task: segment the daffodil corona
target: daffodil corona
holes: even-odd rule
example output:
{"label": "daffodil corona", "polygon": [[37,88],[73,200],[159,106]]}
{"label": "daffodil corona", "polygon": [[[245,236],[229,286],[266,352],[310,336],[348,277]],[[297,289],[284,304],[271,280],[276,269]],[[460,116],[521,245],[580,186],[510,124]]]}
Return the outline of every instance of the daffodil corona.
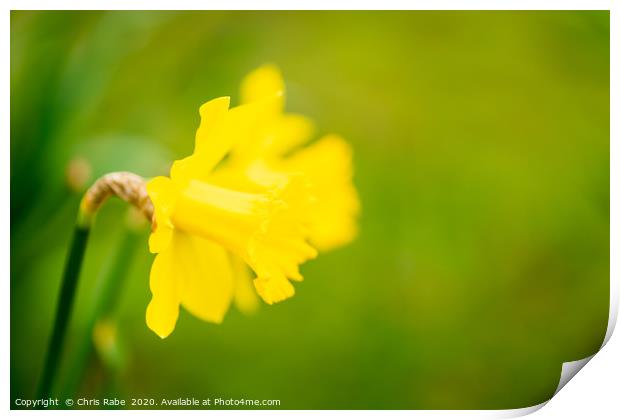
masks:
{"label": "daffodil corona", "polygon": [[291,281],[303,280],[298,267],[318,254],[315,248],[326,250],[345,244],[354,238],[359,205],[352,181],[351,149],[340,137],[330,135],[305,148],[298,148],[310,138],[313,126],[307,118],[283,113],[284,87],[279,71],[275,67],[265,66],[250,74],[242,84],[242,106],[230,109],[228,97],[209,101],[200,108],[201,122],[196,134],[194,154],[173,163],[169,177],[156,177],[147,184],[147,191],[154,207],[154,222],[149,244],[151,252],[156,253],[150,276],[152,299],[147,309],[147,325],[163,339],[174,330],[180,306],[204,321],[220,323],[233,300],[241,310],[248,312],[256,308],[255,295],[251,290],[250,275],[244,265],[254,273],[254,289],[264,301],[270,304],[292,297],[295,291]]}

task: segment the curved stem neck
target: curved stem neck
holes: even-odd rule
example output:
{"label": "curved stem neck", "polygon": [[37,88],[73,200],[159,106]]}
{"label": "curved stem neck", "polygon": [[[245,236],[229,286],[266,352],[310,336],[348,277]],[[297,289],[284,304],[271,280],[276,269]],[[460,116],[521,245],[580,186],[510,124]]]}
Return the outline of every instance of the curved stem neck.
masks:
{"label": "curved stem neck", "polygon": [[105,175],[98,179],[86,192],[80,204],[80,211],[78,217],[78,224],[82,226],[90,226],[96,213],[103,203],[111,196],[115,196],[134,206],[151,222],[153,218],[153,205],[146,191],[146,184],[143,178],[135,174],[128,172],[114,172]]}

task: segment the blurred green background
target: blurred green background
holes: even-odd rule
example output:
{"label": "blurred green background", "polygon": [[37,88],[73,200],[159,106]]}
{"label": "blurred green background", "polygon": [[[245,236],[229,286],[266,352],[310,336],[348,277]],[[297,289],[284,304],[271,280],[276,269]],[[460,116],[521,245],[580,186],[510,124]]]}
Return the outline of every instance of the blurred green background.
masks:
{"label": "blurred green background", "polygon": [[[450,12],[11,12],[11,399],[34,397],[52,324],[62,268],[82,187],[106,171],[131,170],[147,177],[165,173],[171,160],[191,153],[200,104],[219,95],[238,97],[238,83],[247,72],[267,62],[280,65],[288,85],[288,109],[314,118],[321,131],[342,134],[355,148],[356,182],[362,201],[361,234],[355,243],[304,265],[305,278],[293,299],[270,307],[263,304],[255,316],[246,317],[233,308],[221,326],[203,323],[182,311],[175,333],[162,341],[144,325],[145,308],[150,298],[148,274],[152,258],[147,249],[148,228],[126,238],[125,204],[113,199],[101,210],[91,238],[56,394],[84,396],[234,398],[281,399],[281,409],[353,408],[448,409],[516,408],[536,404],[550,397],[558,383],[562,362],[582,358],[599,349],[607,326],[609,291],[609,12]],[[124,285],[110,313],[119,331],[111,354],[90,353],[83,378],[74,371],[94,302],[109,272]],[[114,271],[115,252],[125,240],[122,252],[132,264]]]}

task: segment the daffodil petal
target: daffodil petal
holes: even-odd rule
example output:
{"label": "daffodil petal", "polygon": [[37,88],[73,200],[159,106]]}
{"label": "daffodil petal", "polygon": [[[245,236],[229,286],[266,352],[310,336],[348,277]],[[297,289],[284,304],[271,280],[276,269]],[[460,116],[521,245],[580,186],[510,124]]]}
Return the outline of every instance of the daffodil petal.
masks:
{"label": "daffodil petal", "polygon": [[153,179],[147,183],[146,190],[154,206],[154,218],[153,229],[149,239],[149,248],[151,253],[158,253],[163,251],[169,246],[174,229],[170,219],[170,215],[174,207],[176,200],[176,191],[169,178],[160,176]]}
{"label": "daffodil petal", "polygon": [[345,140],[335,135],[327,135],[311,145],[296,152],[285,161],[285,167],[291,170],[297,170],[305,174],[313,185],[316,198],[311,214],[310,231],[310,242],[323,252],[345,245],[354,239],[358,233],[357,220],[360,210],[360,202],[355,188],[352,182],[353,172],[351,148]]}
{"label": "daffodil petal", "polygon": [[178,317],[180,300],[177,285],[177,277],[174,267],[174,251],[173,246],[169,246],[166,250],[160,253],[156,256],[151,269],[150,278],[150,287],[152,294],[152,298],[147,308],[146,315],[146,322],[148,327],[163,339],[167,337],[174,330]]}
{"label": "daffodil petal", "polygon": [[150,252],[153,253],[157,253],[162,252],[168,247],[173,235],[174,229],[164,225],[165,226],[158,226],[155,231],[153,231],[149,237],[148,243]]}
{"label": "daffodil petal", "polygon": [[241,84],[241,101],[245,104],[261,101],[278,94],[280,101],[273,102],[271,112],[275,114],[283,111],[284,102],[284,94],[285,88],[283,79],[279,70],[276,66],[267,64],[257,69],[248,74],[243,80]]}
{"label": "daffodil petal", "polygon": [[233,295],[233,280],[230,262],[226,251],[220,246],[210,241],[196,236],[183,233],[176,233],[174,239],[175,267],[180,287],[180,297],[182,306],[193,315],[204,321],[216,323],[221,323],[230,305]]}
{"label": "daffodil petal", "polygon": [[208,153],[213,149],[217,149],[220,145],[214,138],[218,134],[218,127],[224,119],[229,109],[230,101],[230,97],[221,97],[207,102],[200,107],[199,112],[201,119],[200,124],[195,136],[195,152]]}
{"label": "daffodil petal", "polygon": [[314,132],[314,124],[310,119],[300,115],[292,114],[284,114],[275,120],[275,121],[268,130],[268,135],[265,136],[266,140],[265,148],[267,156],[273,156],[280,157],[288,153],[294,149],[308,142]]}
{"label": "daffodil petal", "polygon": [[209,129],[203,128],[204,122],[199,129],[196,138],[196,145],[194,153],[190,156],[174,162],[171,171],[171,178],[176,182],[187,182],[190,178],[205,181],[209,179],[215,167],[233,150],[256,149],[256,146],[248,142],[253,138],[251,134],[257,131],[259,121],[265,117],[271,105],[278,98],[272,97],[259,102],[239,106],[223,112],[221,108],[208,114],[211,118],[203,117],[212,123]]}
{"label": "daffodil petal", "polygon": [[234,143],[234,138],[228,135],[226,130],[229,125],[230,115],[229,107],[230,97],[221,97],[205,103],[199,109],[201,120],[199,127],[196,131],[194,153],[188,157],[174,162],[170,171],[171,179],[177,182],[185,182],[190,178],[205,178],[217,163],[227,154]]}
{"label": "daffodil petal", "polygon": [[257,292],[266,303],[271,305],[271,304],[280,302],[294,296],[295,290],[290,281],[283,276],[276,276],[278,277],[266,278],[257,278],[253,281]]}
{"label": "daffodil petal", "polygon": [[236,307],[244,314],[254,314],[258,309],[259,301],[255,290],[252,283],[252,279],[250,271],[247,265],[240,258],[230,255],[233,271],[233,275],[235,287],[234,290],[234,302]]}

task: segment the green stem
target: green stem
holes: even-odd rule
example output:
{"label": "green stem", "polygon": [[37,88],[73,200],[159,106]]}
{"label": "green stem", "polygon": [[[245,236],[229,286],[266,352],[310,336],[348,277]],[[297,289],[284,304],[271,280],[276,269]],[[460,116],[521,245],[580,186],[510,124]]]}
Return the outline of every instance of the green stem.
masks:
{"label": "green stem", "polygon": [[65,266],[52,334],[49,343],[48,350],[41,381],[39,387],[38,398],[47,398],[49,396],[59,364],[72,307],[85,252],[90,231],[90,223],[84,223],[83,218],[79,218],[74,231],[70,251]]}
{"label": "green stem", "polygon": [[64,389],[63,398],[74,397],[79,384],[83,378],[84,369],[93,348],[92,341],[93,331],[96,323],[99,319],[111,316],[114,312],[121,292],[121,286],[126,277],[132,262],[135,250],[138,245],[138,241],[142,239],[141,232],[134,227],[129,227],[125,230],[121,244],[111,259],[113,262],[111,267],[100,280],[95,292],[91,312],[87,318],[79,347],[71,358],[71,365],[68,371],[68,378]]}
{"label": "green stem", "polygon": [[98,179],[86,192],[82,199],[70,250],[65,267],[55,320],[38,392],[38,398],[46,398],[50,396],[60,361],[69,320],[77,287],[80,272],[90,231],[96,212],[110,196],[116,196],[136,207],[150,222],[153,217],[153,205],[146,191],[144,179],[135,174],[127,172],[116,172],[107,174]]}

